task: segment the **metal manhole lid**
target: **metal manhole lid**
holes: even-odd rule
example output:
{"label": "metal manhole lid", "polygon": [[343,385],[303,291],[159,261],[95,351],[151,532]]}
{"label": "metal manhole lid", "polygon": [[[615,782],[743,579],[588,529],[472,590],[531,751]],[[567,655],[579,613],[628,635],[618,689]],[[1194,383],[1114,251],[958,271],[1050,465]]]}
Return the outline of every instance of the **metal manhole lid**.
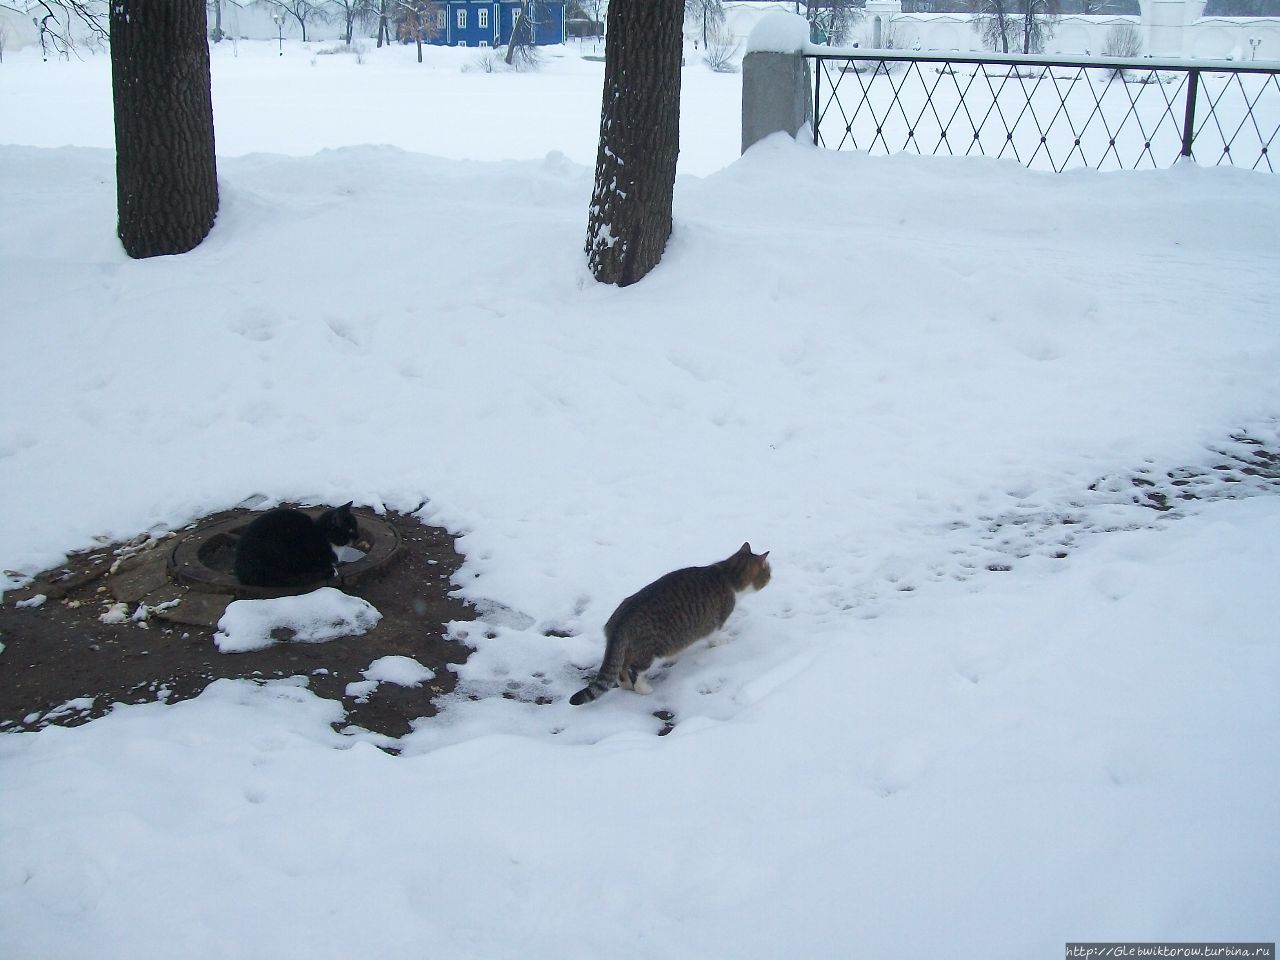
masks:
{"label": "metal manhole lid", "polygon": [[[257,587],[240,584],[233,571],[235,545],[241,532],[260,512],[247,511],[197,529],[183,536],[173,550],[168,561],[170,579],[195,591],[229,594],[245,598],[279,597],[304,593],[322,586],[347,587],[353,586],[369,575],[382,572],[398,557],[401,547],[401,535],[389,520],[365,508],[356,508],[352,512],[356,516],[360,532],[359,547],[369,546],[364,556],[352,562],[339,564],[337,576],[295,588]],[[301,511],[314,518],[326,508],[308,508]]]}

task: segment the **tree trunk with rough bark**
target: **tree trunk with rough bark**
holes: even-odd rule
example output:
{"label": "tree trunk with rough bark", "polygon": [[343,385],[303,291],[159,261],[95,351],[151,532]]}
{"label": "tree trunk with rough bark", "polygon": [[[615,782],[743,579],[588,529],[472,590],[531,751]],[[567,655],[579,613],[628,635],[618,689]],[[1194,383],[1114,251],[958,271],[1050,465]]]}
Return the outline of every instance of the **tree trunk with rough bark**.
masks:
{"label": "tree trunk with rough bark", "polygon": [[684,0],[613,0],[608,9],[605,73],[599,145],[586,248],[590,268],[597,281],[624,286],[642,279],[660,260],[672,229],[672,202],[679,143],[679,104]]}
{"label": "tree trunk with rough bark", "polygon": [[199,244],[211,230],[218,208],[218,196],[204,0],[114,0],[110,5],[110,39],[117,161],[118,233],[128,255],[136,259],[187,252]]}
{"label": "tree trunk with rough bark", "polygon": [[515,17],[504,60],[507,65],[512,65],[517,46],[526,41],[522,37],[522,33],[528,29],[527,19],[528,15],[528,4],[526,0],[521,3],[520,10]]}

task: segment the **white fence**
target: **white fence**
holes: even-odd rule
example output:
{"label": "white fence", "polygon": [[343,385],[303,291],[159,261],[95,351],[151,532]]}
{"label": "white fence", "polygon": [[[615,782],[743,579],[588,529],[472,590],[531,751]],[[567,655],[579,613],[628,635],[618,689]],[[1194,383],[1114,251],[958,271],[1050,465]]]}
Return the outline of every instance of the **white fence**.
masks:
{"label": "white fence", "polygon": [[[1142,53],[1203,59],[1280,59],[1280,17],[1233,18],[1200,16],[1205,0],[1149,0],[1143,4],[1143,17],[1065,15],[1056,23],[1043,53],[1061,55],[1101,55],[1109,31],[1119,24],[1137,25],[1144,44]],[[893,12],[882,16],[882,38],[888,37],[894,48],[904,50],[976,52],[985,49],[972,15],[959,13],[934,14]],[[770,10],[795,11],[795,3],[729,2],[725,2],[727,30],[736,38],[745,40],[757,24]],[[874,16],[866,16],[852,39],[864,47],[874,46]]]}

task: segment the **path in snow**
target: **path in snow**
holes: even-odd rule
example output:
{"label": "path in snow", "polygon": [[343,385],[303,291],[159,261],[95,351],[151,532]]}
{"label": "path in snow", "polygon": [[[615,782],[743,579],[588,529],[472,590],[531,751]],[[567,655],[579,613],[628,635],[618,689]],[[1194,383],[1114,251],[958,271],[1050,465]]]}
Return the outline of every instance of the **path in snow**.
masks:
{"label": "path in snow", "polygon": [[[1019,572],[1051,574],[1064,567],[1071,555],[1101,534],[1164,528],[1198,512],[1202,503],[1280,493],[1280,421],[1272,420],[1238,432],[1224,442],[1207,447],[1199,462],[1172,465],[1150,460],[1092,481],[1065,477],[1054,489],[1009,489],[1009,502],[976,516],[956,517],[858,580],[858,592],[849,594],[847,571],[833,572],[830,592],[817,591],[818,610],[785,603],[763,613],[748,596],[725,626],[730,645],[725,654],[701,642],[654,671],[655,695],[638,700],[630,693],[611,693],[601,706],[569,708],[564,701],[597,667],[603,641],[595,632],[545,622],[496,602],[481,604],[478,621],[455,624],[455,636],[475,648],[467,663],[458,666],[460,681],[455,693],[443,699],[441,717],[417,729],[400,743],[409,752],[438,747],[483,732],[554,737],[587,743],[627,730],[665,735],[687,719],[726,721],[804,671],[816,654],[794,623],[810,623],[856,639],[856,622],[892,615],[895,601],[920,597],[948,587],[979,593],[991,587],[982,578]],[[826,568],[817,561],[804,575],[820,581]]]}
{"label": "path in snow", "polygon": [[1063,559],[1086,538],[1103,533],[1156,527],[1188,515],[1198,502],[1280,493],[1280,420],[1235,433],[1228,441],[1206,448],[1205,459],[1193,465],[1168,466],[1149,460],[1142,466],[1104,476],[1082,490],[1057,489],[1048,493],[1010,489],[1011,506],[972,518],[957,518],[945,530],[949,542],[944,557],[931,559],[924,574],[887,572],[885,578],[898,592],[911,592],[929,580],[967,580],[983,572],[1006,572],[1023,561],[1043,565]]}

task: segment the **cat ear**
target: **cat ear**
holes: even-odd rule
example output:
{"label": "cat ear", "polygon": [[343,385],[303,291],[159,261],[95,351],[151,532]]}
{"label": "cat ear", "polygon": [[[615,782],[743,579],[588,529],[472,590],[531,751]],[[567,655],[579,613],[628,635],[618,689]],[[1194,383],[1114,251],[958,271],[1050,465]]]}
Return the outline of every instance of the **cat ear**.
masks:
{"label": "cat ear", "polygon": [[737,554],[751,554],[752,552],[749,542],[744,542],[740,548]]}
{"label": "cat ear", "polygon": [[337,509],[341,510],[349,510],[353,505],[353,501],[349,501]]}

